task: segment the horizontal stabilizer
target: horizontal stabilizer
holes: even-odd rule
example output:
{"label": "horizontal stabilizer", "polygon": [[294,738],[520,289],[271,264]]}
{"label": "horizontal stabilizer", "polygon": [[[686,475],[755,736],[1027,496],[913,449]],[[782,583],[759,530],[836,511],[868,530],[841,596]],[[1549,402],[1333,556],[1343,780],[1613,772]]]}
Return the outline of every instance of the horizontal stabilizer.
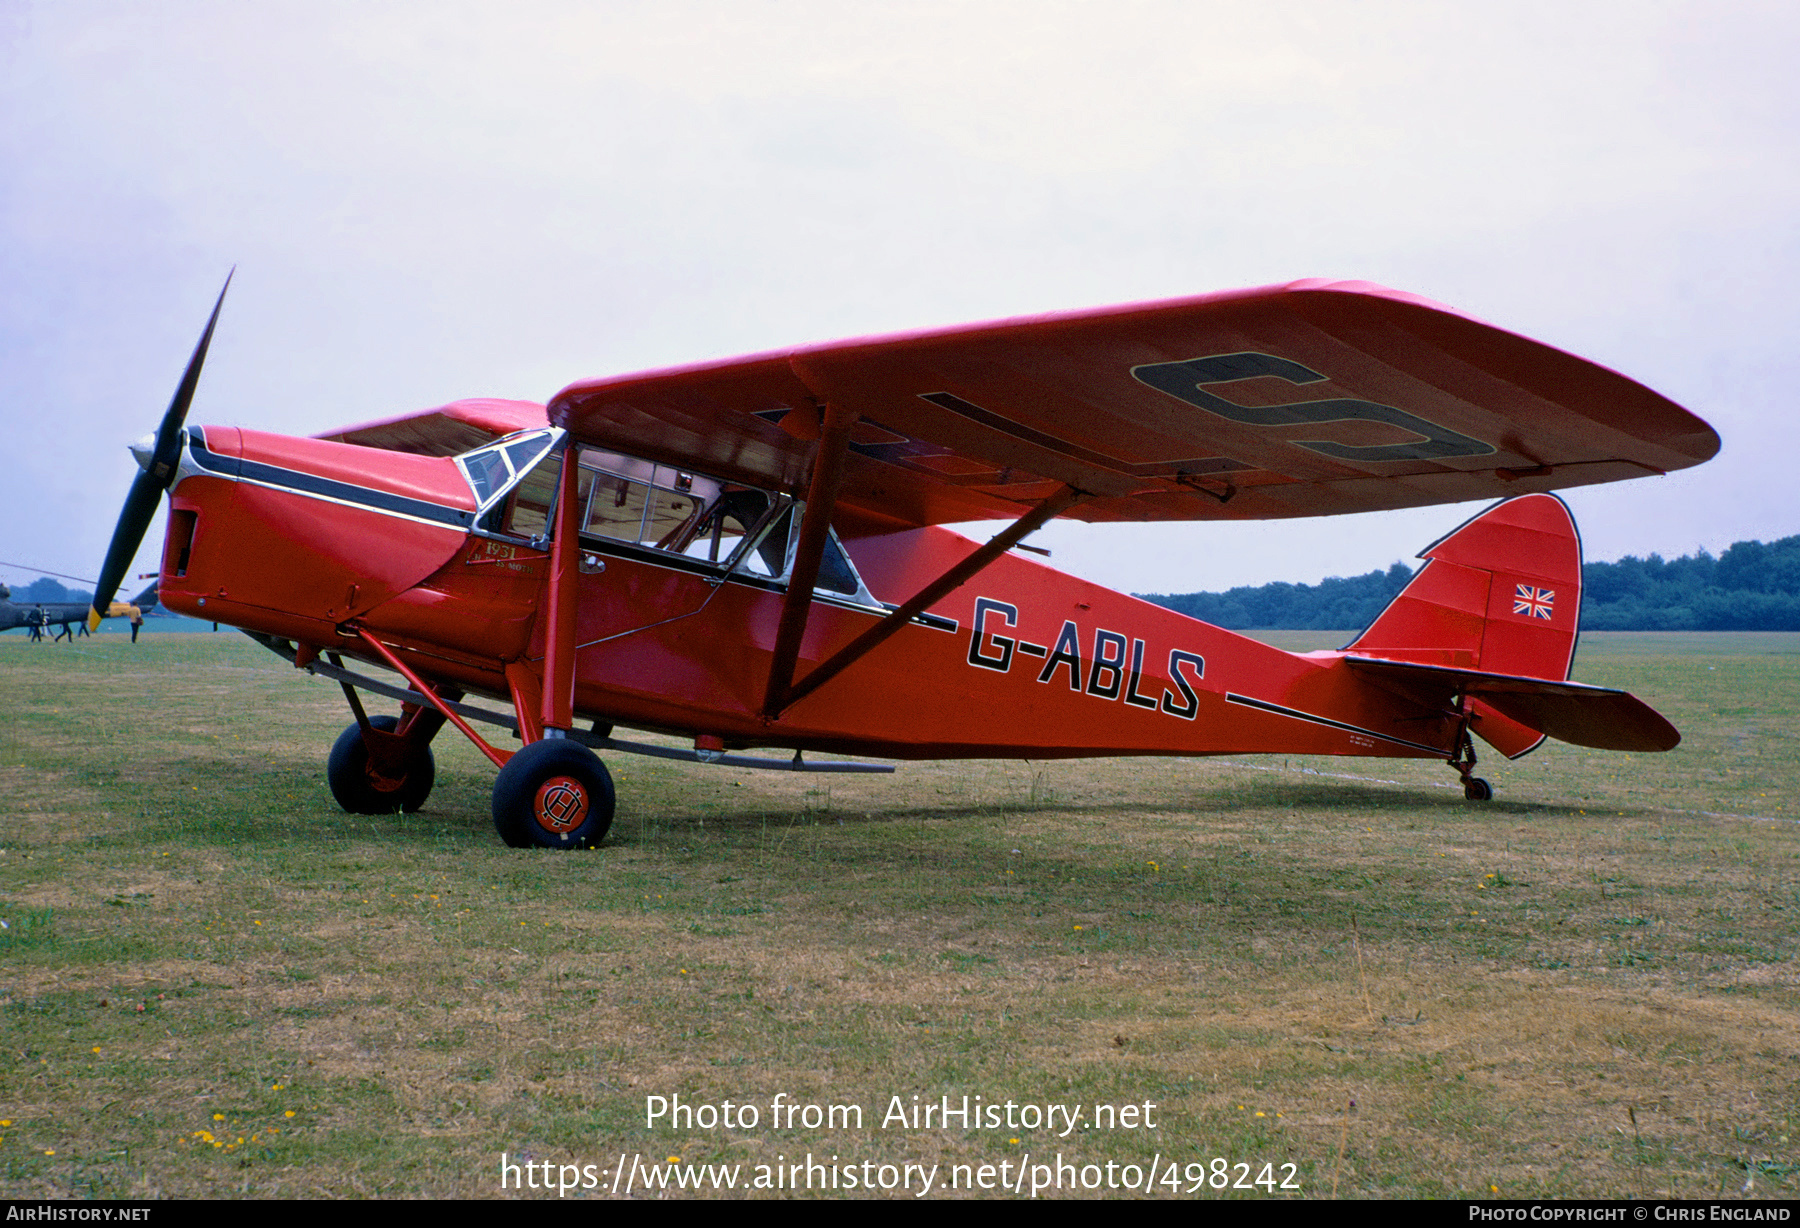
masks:
{"label": "horizontal stabilizer", "polygon": [[1479,700],[1504,717],[1560,741],[1598,749],[1644,752],[1672,750],[1681,740],[1678,731],[1656,711],[1627,692],[1566,681],[1555,681],[1348,655],[1345,663],[1354,671],[1401,688],[1424,703],[1447,707],[1457,694]]}

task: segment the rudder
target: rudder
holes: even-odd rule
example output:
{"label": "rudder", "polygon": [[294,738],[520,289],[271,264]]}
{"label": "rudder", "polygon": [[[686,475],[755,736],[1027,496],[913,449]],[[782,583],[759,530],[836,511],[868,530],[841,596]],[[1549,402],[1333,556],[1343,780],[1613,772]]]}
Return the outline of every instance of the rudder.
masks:
{"label": "rudder", "polygon": [[[1579,535],[1568,508],[1554,495],[1530,494],[1495,504],[1419,553],[1426,564],[1363,634],[1343,650],[1352,655],[1564,682],[1569,678],[1579,626],[1582,558]],[[1529,751],[1543,739],[1541,733],[1504,717],[1476,699],[1469,701],[1476,715],[1473,730],[1511,759]]]}

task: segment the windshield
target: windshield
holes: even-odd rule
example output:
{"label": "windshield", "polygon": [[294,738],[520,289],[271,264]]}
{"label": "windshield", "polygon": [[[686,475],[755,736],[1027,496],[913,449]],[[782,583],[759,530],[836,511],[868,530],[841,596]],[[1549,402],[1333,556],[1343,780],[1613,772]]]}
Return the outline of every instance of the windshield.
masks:
{"label": "windshield", "polygon": [[541,429],[509,436],[492,445],[459,455],[456,460],[469,483],[479,506],[485,508],[505,491],[552,447],[561,432],[553,429]]}

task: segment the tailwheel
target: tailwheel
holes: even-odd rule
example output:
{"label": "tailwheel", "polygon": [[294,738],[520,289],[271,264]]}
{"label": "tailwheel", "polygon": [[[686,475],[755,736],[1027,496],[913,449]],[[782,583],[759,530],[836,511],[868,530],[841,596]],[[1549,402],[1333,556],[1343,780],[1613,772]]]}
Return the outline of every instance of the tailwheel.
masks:
{"label": "tailwheel", "polygon": [[610,827],[615,807],[614,789],[607,768],[593,752],[577,742],[558,738],[537,741],[516,752],[500,771],[493,789],[493,816],[497,831],[508,846],[577,849],[598,845]]}
{"label": "tailwheel", "polygon": [[428,745],[397,736],[398,720],[390,716],[374,716],[368,721],[378,738],[388,735],[392,739],[379,754],[372,756],[359,723],[352,723],[339,735],[328,757],[328,783],[335,798],[345,811],[354,814],[411,813],[422,808],[435,783],[435,760]]}
{"label": "tailwheel", "polygon": [[1465,799],[1473,801],[1492,801],[1494,794],[1493,787],[1483,778],[1469,777],[1464,781]]}

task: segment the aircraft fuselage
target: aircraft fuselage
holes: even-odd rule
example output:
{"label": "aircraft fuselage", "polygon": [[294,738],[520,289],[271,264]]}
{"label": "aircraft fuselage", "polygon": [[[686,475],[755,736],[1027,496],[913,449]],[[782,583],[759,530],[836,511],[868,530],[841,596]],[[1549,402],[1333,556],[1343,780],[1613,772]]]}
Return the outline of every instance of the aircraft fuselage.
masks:
{"label": "aircraft fuselage", "polygon": [[[787,583],[766,522],[760,547],[773,564],[727,567],[690,543],[684,551],[622,539],[600,510],[615,484],[625,508],[630,482],[595,468],[577,583],[574,711],[585,720],[717,739],[726,747],[771,746],[898,758],[1172,755],[1273,752],[1446,758],[1454,752],[1455,715],[1353,677],[1338,653],[1293,655],[1009,553],[811,694],[769,718],[763,703]],[[229,428],[194,428],[172,502],[160,583],[163,603],[179,613],[374,661],[359,632],[373,634],[427,678],[503,699],[514,697],[520,667],[541,677],[549,554],[542,515],[515,533],[477,496],[458,461]],[[806,674],[975,547],[942,527],[897,527],[843,510],[835,529],[855,576],[815,591],[794,676]],[[644,488],[681,511],[683,474]],[[522,485],[514,488],[505,516],[530,520]]]}

